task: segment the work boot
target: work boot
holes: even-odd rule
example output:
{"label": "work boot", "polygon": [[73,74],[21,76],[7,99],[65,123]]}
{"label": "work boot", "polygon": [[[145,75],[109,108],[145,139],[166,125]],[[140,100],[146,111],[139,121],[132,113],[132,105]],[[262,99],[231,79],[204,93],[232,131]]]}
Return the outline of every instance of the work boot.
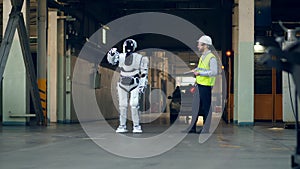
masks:
{"label": "work boot", "polygon": [[190,133],[196,133],[196,128],[192,128],[187,132]]}

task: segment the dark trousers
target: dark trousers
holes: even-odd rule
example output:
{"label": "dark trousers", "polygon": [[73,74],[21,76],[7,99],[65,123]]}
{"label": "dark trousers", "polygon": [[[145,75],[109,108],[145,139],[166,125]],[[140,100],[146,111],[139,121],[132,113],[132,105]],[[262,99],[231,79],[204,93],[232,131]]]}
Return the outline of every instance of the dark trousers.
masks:
{"label": "dark trousers", "polygon": [[197,85],[196,92],[195,92],[193,97],[192,116],[192,122],[190,128],[190,130],[196,130],[196,124],[198,120],[198,116],[201,115],[203,116],[204,123],[203,128],[204,131],[209,131],[210,124],[211,122],[212,114],[210,110],[211,104],[212,87],[210,86],[205,86],[198,84]]}

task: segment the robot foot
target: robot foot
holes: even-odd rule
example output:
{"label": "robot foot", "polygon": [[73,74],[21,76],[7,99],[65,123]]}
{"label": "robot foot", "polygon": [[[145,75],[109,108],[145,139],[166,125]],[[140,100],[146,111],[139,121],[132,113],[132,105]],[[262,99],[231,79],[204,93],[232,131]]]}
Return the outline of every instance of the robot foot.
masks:
{"label": "robot foot", "polygon": [[142,133],[142,130],[140,125],[135,125],[137,126],[133,126],[133,131],[131,132],[136,133]]}
{"label": "robot foot", "polygon": [[128,132],[128,131],[125,125],[119,125],[119,126],[116,131],[116,133],[124,133]]}

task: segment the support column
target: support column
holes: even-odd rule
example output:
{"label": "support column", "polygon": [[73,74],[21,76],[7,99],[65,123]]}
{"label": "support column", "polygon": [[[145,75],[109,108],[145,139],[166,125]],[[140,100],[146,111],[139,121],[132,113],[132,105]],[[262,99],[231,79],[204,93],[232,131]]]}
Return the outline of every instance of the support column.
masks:
{"label": "support column", "polygon": [[236,123],[239,125],[254,125],[254,1],[244,0],[239,0],[238,8],[238,28],[239,32],[238,39],[238,52],[235,58],[235,77],[234,81],[235,89],[237,89],[234,94],[234,98],[235,102],[234,109]]}
{"label": "support column", "polygon": [[[3,92],[2,99],[3,97],[3,125],[26,125],[27,121],[25,117],[15,118],[10,118],[10,113],[21,115],[29,114],[30,109],[29,104],[30,100],[29,96],[29,84],[27,78],[26,70],[23,57],[22,50],[20,44],[20,39],[16,30],[9,55],[7,61],[3,76],[2,92]],[[3,31],[5,31],[11,10],[12,5],[10,0],[3,0]],[[26,4],[28,3],[23,3],[23,7],[22,10],[23,16],[27,16],[26,13]]]}
{"label": "support column", "polygon": [[72,106],[71,88],[71,78],[72,60],[71,49],[71,45],[68,45],[66,53],[65,66],[66,71],[65,85],[66,89],[65,94],[66,103],[65,107],[66,115],[65,123],[72,123],[72,109],[71,104]]}
{"label": "support column", "polygon": [[238,52],[239,54],[238,48],[238,44],[239,26],[238,22],[239,14],[239,10],[238,5],[237,5],[239,0],[235,0],[234,3],[235,4],[234,6],[232,20],[233,24],[232,31],[232,44],[233,50],[235,54],[234,58],[233,73],[234,71],[233,78],[233,88],[234,97],[233,110],[233,122],[236,123],[237,123],[238,119],[238,112],[237,108],[239,108],[235,105],[238,105],[238,97],[237,93],[238,89],[237,85],[238,73]]}
{"label": "support column", "polygon": [[66,62],[65,55],[66,51],[65,36],[65,21],[63,17],[61,16],[65,15],[61,11],[59,17],[58,15],[57,28],[57,37],[58,63],[58,67],[57,72],[58,70],[57,79],[57,122],[64,123],[66,122],[66,94],[65,96],[66,91],[66,87],[65,78],[66,70],[65,66]]}
{"label": "support column", "polygon": [[38,3],[38,14],[37,21],[38,35],[37,42],[38,46],[37,49],[37,75],[38,85],[40,93],[41,102],[45,119],[45,122],[47,122],[47,82],[46,78],[47,78],[46,74],[47,70],[47,1],[45,0],[39,0]]}
{"label": "support column", "polygon": [[47,82],[47,105],[48,119],[50,119],[50,122],[57,122],[57,80],[58,56],[57,50],[58,46],[57,41],[57,33],[58,35],[57,26],[57,10],[52,10],[49,10],[48,15],[48,61]]}

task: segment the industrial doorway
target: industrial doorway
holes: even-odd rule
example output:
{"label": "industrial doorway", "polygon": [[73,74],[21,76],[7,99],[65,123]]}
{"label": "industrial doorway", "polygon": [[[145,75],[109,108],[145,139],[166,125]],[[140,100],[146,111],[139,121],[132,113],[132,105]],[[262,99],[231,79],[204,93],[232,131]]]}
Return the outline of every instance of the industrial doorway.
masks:
{"label": "industrial doorway", "polygon": [[282,71],[277,70],[273,68],[268,67],[259,63],[259,61],[263,54],[259,53],[255,53],[255,58],[254,63],[255,61],[254,78],[255,78],[254,83],[254,120],[257,121],[270,121],[274,122],[278,121],[282,121]]}

